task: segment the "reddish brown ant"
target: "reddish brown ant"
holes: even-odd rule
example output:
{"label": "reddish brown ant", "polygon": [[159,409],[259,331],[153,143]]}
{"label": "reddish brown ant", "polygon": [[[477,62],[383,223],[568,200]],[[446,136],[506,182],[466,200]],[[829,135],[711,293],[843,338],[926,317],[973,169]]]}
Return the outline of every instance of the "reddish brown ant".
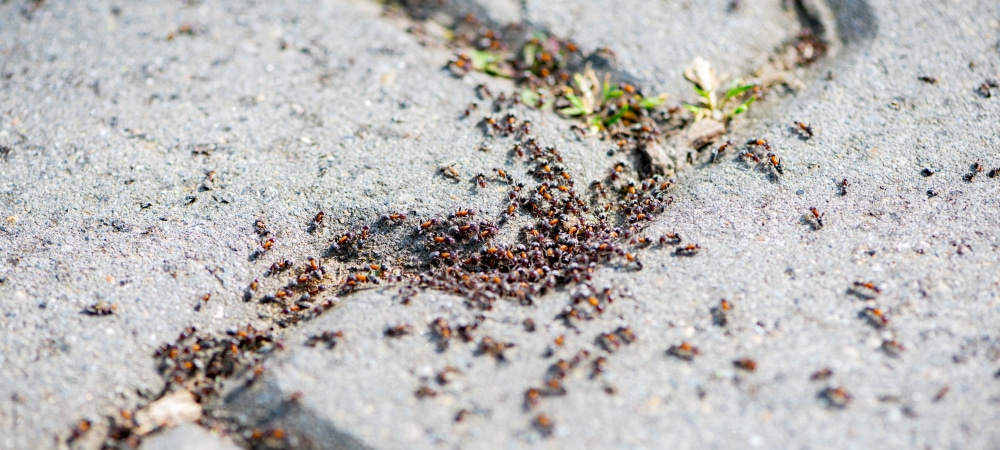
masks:
{"label": "reddish brown ant", "polygon": [[686,246],[676,247],[674,254],[680,256],[693,256],[698,254],[702,247],[698,244],[689,244]]}
{"label": "reddish brown ant", "polygon": [[114,304],[108,303],[102,300],[95,303],[85,308],[83,311],[85,314],[97,316],[104,316],[113,314],[117,311],[118,307]]}
{"label": "reddish brown ant", "polygon": [[806,216],[808,221],[812,226],[814,230],[822,229],[824,225],[822,220],[826,213],[820,213],[817,208],[813,207],[809,207],[810,215]]}
{"label": "reddish brown ant", "polygon": [[888,355],[894,357],[898,357],[905,349],[903,345],[897,341],[893,339],[885,339],[882,343],[881,347],[884,352]]}
{"label": "reddish brown ant", "polygon": [[851,394],[841,387],[829,387],[822,390],[818,396],[825,401],[829,407],[841,409],[846,408],[853,398]]}
{"label": "reddish brown ant", "polygon": [[748,358],[741,358],[733,361],[733,365],[737,368],[750,372],[755,372],[757,367],[757,363],[755,360]]}
{"label": "reddish brown ant", "polygon": [[548,415],[544,414],[540,414],[534,419],[533,424],[544,437],[549,437],[553,434],[554,428],[554,423]]}
{"label": "reddish brown ant", "polygon": [[384,336],[392,338],[396,338],[411,334],[413,333],[413,326],[408,324],[401,324],[391,327],[385,329]]}
{"label": "reddish brown ant", "polygon": [[868,289],[872,291],[876,294],[881,294],[881,289],[872,282],[858,282],[854,282],[854,286]]}
{"label": "reddish brown ant", "polygon": [[415,397],[419,399],[429,397],[433,397],[437,396],[437,391],[425,385],[421,385],[414,393]]}
{"label": "reddish brown ant", "polygon": [[800,121],[795,121],[794,123],[798,128],[799,131],[805,135],[807,139],[813,137],[814,135],[812,127]]}
{"label": "reddish brown ant", "polygon": [[697,356],[701,354],[698,348],[693,346],[686,342],[683,342],[679,345],[675,345],[670,347],[666,352],[670,355],[686,361],[692,361]]}
{"label": "reddish brown ant", "polygon": [[833,375],[832,369],[828,368],[823,368],[815,372],[810,376],[810,380],[815,381],[825,380]]}

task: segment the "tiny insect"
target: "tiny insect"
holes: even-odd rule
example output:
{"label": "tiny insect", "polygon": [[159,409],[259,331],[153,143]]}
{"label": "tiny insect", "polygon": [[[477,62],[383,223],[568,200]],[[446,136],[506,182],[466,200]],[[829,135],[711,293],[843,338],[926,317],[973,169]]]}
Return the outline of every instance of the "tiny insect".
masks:
{"label": "tiny insect", "polygon": [[936,84],[940,81],[935,77],[929,76],[923,75],[925,76],[920,76],[919,75],[918,80],[929,84]]}
{"label": "tiny insect", "polygon": [[938,391],[932,399],[932,401],[936,403],[937,402],[941,401],[946,395],[949,392],[950,388],[949,386],[944,386]]}
{"label": "tiny insect", "polygon": [[87,307],[83,310],[85,314],[97,316],[104,316],[114,314],[118,309],[117,305],[109,303],[103,301],[99,301],[94,304]]}
{"label": "tiny insect", "polygon": [[431,327],[432,332],[434,333],[438,340],[439,350],[444,350],[448,345],[453,333],[446,319],[439,317],[432,322]]}
{"label": "tiny insect", "polygon": [[839,186],[840,186],[840,195],[843,196],[847,195],[848,192],[849,182],[847,178],[843,178],[845,179],[842,179]]}
{"label": "tiny insect", "polygon": [[325,217],[325,213],[324,211],[320,211],[314,216],[314,221],[317,225],[322,224]]}
{"label": "tiny insect", "polygon": [[342,331],[331,332],[333,331],[325,331],[320,334],[311,336],[307,339],[305,345],[313,347],[320,343],[324,343],[328,349],[333,349],[345,335]]}
{"label": "tiny insect", "polygon": [[674,245],[679,244],[682,240],[681,236],[677,233],[667,233],[659,238],[660,245],[665,245],[670,244]]}
{"label": "tiny insect", "polygon": [[693,256],[697,255],[702,247],[698,244],[689,244],[686,246],[676,247],[674,254],[680,256]]}
{"label": "tiny insect", "polygon": [[881,294],[881,289],[876,285],[872,282],[858,282],[854,282],[854,286],[864,288],[872,291],[877,294]]}
{"label": "tiny insect", "polygon": [[750,372],[754,372],[757,368],[757,364],[755,360],[748,358],[738,359],[733,361],[733,365],[737,368]]}
{"label": "tiny insect", "polygon": [[460,174],[457,168],[453,165],[448,166],[440,167],[440,172],[445,176],[457,180],[460,178]]}
{"label": "tiny insect", "polygon": [[794,123],[798,128],[799,131],[807,136],[808,139],[814,136],[814,133],[812,127],[800,121],[795,121]]}
{"label": "tiny insect", "polygon": [[1000,176],[1000,167],[998,167],[990,170],[987,175],[990,178],[995,178],[999,176]]}
{"label": "tiny insect", "polygon": [[893,339],[887,339],[882,341],[881,347],[884,352],[888,355],[894,357],[898,357],[905,349],[903,345],[897,341]]}
{"label": "tiny insect", "polygon": [[727,149],[736,145],[732,140],[729,140],[719,146],[712,155],[710,162],[715,162],[719,160]]}
{"label": "tiny insect", "polygon": [[436,381],[441,385],[445,385],[449,383],[454,380],[456,376],[460,374],[460,371],[456,368],[452,366],[446,366],[441,372],[437,373],[436,377]]}
{"label": "tiny insect", "polygon": [[829,407],[840,409],[846,408],[853,398],[851,394],[841,387],[828,387],[820,391],[819,397],[823,399]]}
{"label": "tiny insect", "polygon": [[767,156],[772,167],[776,170],[778,174],[784,174],[784,170],[780,160],[774,153],[768,153]]}
{"label": "tiny insect", "polygon": [[554,428],[554,423],[548,415],[544,414],[540,414],[534,419],[533,424],[538,431],[545,437],[549,437],[553,434]]}
{"label": "tiny insect", "polygon": [[864,318],[873,326],[880,329],[888,326],[889,320],[885,313],[882,309],[875,307],[867,307],[861,311],[861,316]]}
{"label": "tiny insect", "polygon": [[722,299],[718,306],[712,308],[711,311],[713,319],[713,324],[722,327],[726,326],[730,320],[732,308],[732,304],[725,299]]}
{"label": "tiny insect", "polygon": [[402,324],[386,328],[383,334],[387,337],[396,338],[411,334],[413,333],[414,329],[412,325],[406,324]]}
{"label": "tiny insect", "polygon": [[700,350],[686,342],[684,342],[679,345],[675,345],[670,347],[666,352],[670,355],[686,361],[692,361],[696,356],[700,355]]}
{"label": "tiny insect", "polygon": [[822,220],[826,213],[820,213],[817,208],[811,206],[809,210],[811,215],[807,216],[812,224],[814,230],[822,229],[824,225]]}
{"label": "tiny insect", "polygon": [[423,385],[414,392],[414,395],[419,399],[430,397],[437,397],[437,391],[425,385]]}
{"label": "tiny insect", "polygon": [[833,374],[833,370],[827,367],[819,370],[815,372],[810,376],[810,380],[814,381],[818,381],[823,380],[830,378]]}

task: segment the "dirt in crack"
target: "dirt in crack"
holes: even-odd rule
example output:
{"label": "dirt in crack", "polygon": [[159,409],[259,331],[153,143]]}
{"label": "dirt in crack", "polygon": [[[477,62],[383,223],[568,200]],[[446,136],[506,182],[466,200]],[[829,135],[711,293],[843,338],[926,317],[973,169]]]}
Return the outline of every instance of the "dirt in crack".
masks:
{"label": "dirt in crack", "polygon": [[[493,142],[505,145],[512,159],[522,162],[526,179],[501,168],[482,172],[469,182],[483,189],[500,185],[506,190],[507,208],[492,212],[461,209],[444,218],[388,211],[379,220],[345,229],[330,245],[326,253],[300,264],[285,260],[272,264],[262,281],[254,280],[246,291],[246,300],[258,302],[284,328],[309,320],[336,306],[339,298],[381,282],[398,284],[400,304],[405,305],[422,290],[435,290],[461,296],[478,319],[456,327],[439,317],[426,326],[444,351],[457,339],[474,345],[477,354],[503,360],[505,350],[513,345],[476,332],[498,300],[530,305],[548,292],[572,287],[575,293],[557,319],[572,329],[581,321],[599,320],[628,291],[592,285],[593,272],[602,265],[627,270],[642,270],[641,248],[661,246],[678,258],[699,256],[700,245],[676,234],[652,236],[644,230],[671,205],[674,171],[701,158],[715,161],[732,143],[715,148],[711,143],[726,132],[731,120],[776,84],[779,77],[722,89],[710,68],[696,65],[687,75],[704,99],[684,107],[668,107],[663,95],[647,95],[638,87],[614,81],[617,75],[610,70],[611,50],[599,49],[586,55],[573,43],[521,25],[492,27],[469,15],[456,17],[450,25],[456,54],[446,65],[457,77],[475,71],[513,79],[519,90],[495,94],[482,85],[476,88],[482,105],[467,108],[465,116],[483,116],[476,124]],[[309,444],[292,430],[236,422],[214,412],[221,404],[222,384],[233,378],[253,383],[262,372],[266,355],[282,348],[274,330],[258,330],[249,325],[218,337],[187,329],[174,342],[163,345],[155,354],[166,383],[160,399],[141,409],[111,419],[105,447],[136,447],[149,430],[137,418],[176,392],[188,392],[206,413],[198,423],[224,433],[247,447],[289,447]],[[580,181],[563,165],[563,153],[533,136],[531,123],[518,117],[519,108],[549,109],[578,121],[574,128],[582,134],[610,140],[625,160],[616,163],[601,180]],[[639,338],[625,325],[594,336],[592,348],[581,348],[572,359],[556,361],[523,396],[527,422],[541,435],[550,437],[558,420],[543,411],[546,398],[569,395],[562,382],[572,372],[590,367],[592,381],[598,383],[616,351]],[[807,65],[821,57],[828,45],[808,30],[777,53],[766,73]],[[413,21],[410,31],[423,39],[421,19],[433,15],[418,2],[388,4],[388,14],[403,12]],[[267,258],[274,241],[265,219],[254,224],[262,245],[250,258]],[[773,154],[757,155],[767,142],[752,141],[745,155],[781,171],[780,161]],[[334,347],[344,336],[332,333],[311,340]],[[375,242],[401,250],[390,256],[371,251]],[[321,211],[308,227],[327,226]],[[599,76],[594,67],[610,68]]]}

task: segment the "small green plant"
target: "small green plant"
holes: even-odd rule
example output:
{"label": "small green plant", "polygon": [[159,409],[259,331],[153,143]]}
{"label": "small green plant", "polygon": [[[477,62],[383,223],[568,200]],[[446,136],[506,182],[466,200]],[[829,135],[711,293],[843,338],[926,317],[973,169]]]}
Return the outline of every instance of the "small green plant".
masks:
{"label": "small green plant", "polygon": [[589,67],[582,73],[573,74],[574,87],[563,86],[563,96],[570,105],[559,109],[559,113],[565,116],[581,118],[586,124],[589,131],[595,134],[606,130],[617,123],[635,123],[643,110],[652,110],[663,104],[667,98],[666,94],[649,97],[643,97],[637,93],[634,87],[623,83],[613,88],[610,82],[610,74],[605,74],[603,82],[598,80],[596,73]]}
{"label": "small green plant", "polygon": [[696,120],[710,119],[726,123],[739,114],[746,112],[757,97],[751,92],[756,84],[744,84],[742,80],[736,79],[723,93],[719,88],[721,84],[717,79],[714,71],[704,59],[696,57],[692,66],[685,71],[685,78],[692,83],[693,88],[700,98],[698,104],[685,103],[684,107],[695,115]]}

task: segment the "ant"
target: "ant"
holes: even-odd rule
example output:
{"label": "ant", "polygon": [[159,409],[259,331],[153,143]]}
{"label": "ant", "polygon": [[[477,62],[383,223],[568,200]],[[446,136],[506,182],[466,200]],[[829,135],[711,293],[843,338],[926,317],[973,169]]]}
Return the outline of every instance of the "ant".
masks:
{"label": "ant", "polygon": [[727,149],[731,147],[735,147],[736,144],[731,140],[727,140],[727,141],[719,146],[712,154],[710,160],[713,163],[719,160]]}
{"label": "ant", "polygon": [[678,256],[693,256],[697,255],[702,247],[698,244],[689,244],[686,246],[676,247],[674,254]]}
{"label": "ant", "polygon": [[998,167],[990,170],[987,175],[990,178],[995,178],[999,176],[1000,176],[1000,167]]}
{"label": "ant", "polygon": [[795,121],[794,123],[801,135],[806,139],[813,138],[814,134],[812,127],[800,121]]}
{"label": "ant", "polygon": [[747,147],[763,147],[767,151],[771,151],[772,147],[766,139],[760,138],[750,139],[747,143]]}
{"label": "ant", "polygon": [[417,389],[413,394],[419,399],[430,397],[434,397],[438,394],[435,390],[425,385]]}
{"label": "ant", "polygon": [[926,76],[920,76],[919,75],[918,80],[929,84],[936,84],[940,81],[935,77],[929,76],[924,75]]}
{"label": "ant", "polygon": [[329,331],[325,331],[320,334],[311,336],[307,340],[305,346],[314,347],[319,343],[325,343],[328,349],[333,349],[338,344],[340,339],[344,338],[344,333],[340,331],[333,332]]}
{"label": "ant", "polygon": [[859,315],[863,318],[867,319],[870,324],[876,328],[881,329],[888,326],[889,320],[882,309],[875,307],[866,307]]}
{"label": "ant", "polygon": [[670,244],[675,245],[681,243],[682,239],[679,233],[668,233],[660,237],[659,241],[661,245],[665,245]]}
{"label": "ant", "polygon": [[396,338],[411,334],[413,333],[413,326],[408,324],[402,324],[387,328],[384,332],[384,336],[392,338]]}
{"label": "ant", "polygon": [[381,220],[386,221],[401,222],[407,220],[407,215],[402,213],[391,213],[389,214],[385,214],[381,216]]}
{"label": "ant", "polygon": [[515,344],[511,343],[499,342],[489,336],[486,336],[481,339],[478,350],[480,354],[485,354],[494,357],[498,362],[502,362],[506,361],[504,353],[509,348],[515,347]]}
{"label": "ant", "polygon": [[748,358],[741,358],[733,361],[733,365],[737,368],[750,372],[754,372],[757,367],[757,363],[755,360]]}
{"label": "ant", "polygon": [[818,381],[823,380],[830,378],[833,374],[833,370],[828,367],[825,367],[815,372],[810,376],[810,380],[814,381]]}
{"label": "ant", "polygon": [[825,401],[829,407],[841,409],[845,408],[854,397],[842,387],[828,387],[819,392],[819,397]]}
{"label": "ant", "polygon": [[468,105],[464,112],[463,117],[469,117],[472,113],[474,111],[478,108],[477,104],[473,102]]}
{"label": "ant", "polygon": [[806,216],[807,220],[812,226],[814,230],[822,229],[824,225],[822,220],[826,213],[820,213],[817,208],[813,207],[809,207],[810,215]]}
{"label": "ant", "polygon": [[881,294],[881,289],[872,282],[857,282],[857,281],[853,283],[855,287],[860,287],[868,289],[872,291],[876,294]]}
{"label": "ant", "polygon": [[533,424],[538,431],[545,437],[549,437],[553,434],[554,428],[554,423],[548,415],[544,414],[540,414],[534,419]]}
{"label": "ant", "polygon": [[845,179],[842,179],[839,185],[840,189],[840,195],[842,196],[846,196],[848,192],[849,182],[847,178],[843,178]]}
{"label": "ant", "polygon": [[686,342],[684,342],[679,345],[672,346],[666,351],[670,355],[686,361],[692,361],[697,356],[701,354],[698,348],[693,346]]}
{"label": "ant", "polygon": [[97,316],[104,316],[114,314],[118,309],[117,305],[109,303],[103,301],[99,301],[94,304],[89,306],[83,310],[83,313],[90,315]]}
{"label": "ant", "polygon": [[439,169],[442,174],[447,177],[457,180],[460,178],[460,174],[457,168],[453,164],[448,166],[444,166]]}
{"label": "ant", "polygon": [[905,349],[903,345],[897,341],[893,339],[885,339],[882,343],[881,348],[886,354],[892,357],[898,357]]}
{"label": "ant", "polygon": [[725,299],[722,299],[719,305],[711,309],[714,324],[718,326],[723,327],[727,325],[730,319],[732,308],[732,304]]}
{"label": "ant", "polygon": [[778,174],[783,174],[784,170],[780,160],[774,153],[768,153],[767,156],[772,167],[776,170]]}

